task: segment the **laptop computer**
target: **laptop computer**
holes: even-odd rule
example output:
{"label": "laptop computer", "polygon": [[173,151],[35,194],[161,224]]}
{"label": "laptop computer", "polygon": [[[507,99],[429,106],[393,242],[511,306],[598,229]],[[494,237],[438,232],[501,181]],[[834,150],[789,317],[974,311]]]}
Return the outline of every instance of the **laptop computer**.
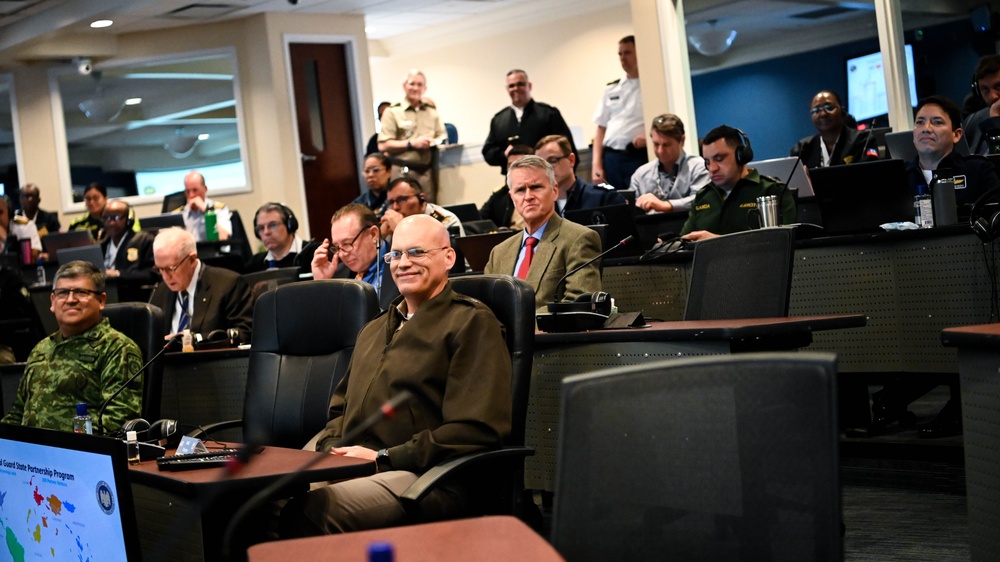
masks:
{"label": "laptop computer", "polygon": [[89,246],[84,246],[73,248],[64,248],[57,251],[56,254],[57,262],[61,265],[78,260],[88,262],[92,264],[99,269],[102,273],[106,273],[103,251],[99,245],[94,244]]}
{"label": "laptop computer", "polygon": [[184,228],[185,224],[181,213],[164,213],[166,214],[155,215],[147,217],[142,217],[138,220],[142,230],[155,231],[171,227],[177,227]]}
{"label": "laptop computer", "polygon": [[53,233],[42,237],[41,241],[45,252],[54,256],[59,249],[93,245],[94,241],[89,231],[85,230],[78,230],[61,233]]}
{"label": "laptop computer", "polygon": [[902,160],[892,159],[829,167],[813,168],[809,172],[826,235],[878,232],[881,224],[914,220],[913,197],[905,176],[905,165]]}
{"label": "laptop computer", "polygon": [[[895,159],[899,159],[905,162],[911,161],[917,157],[917,152],[913,142],[913,130],[908,131],[894,132],[886,134],[886,146],[890,158]],[[955,145],[953,150],[958,154],[964,156],[970,156],[970,148],[964,134]]]}
{"label": "laptop computer", "polygon": [[786,157],[750,162],[747,167],[756,169],[760,174],[775,178],[786,184],[789,188],[795,190],[798,198],[811,197],[814,193],[804,164],[799,157]]}
{"label": "laptop computer", "polygon": [[138,561],[141,556],[125,443],[109,438],[0,423],[0,449],[3,453],[3,465],[0,469],[0,490],[6,529],[6,548],[14,548],[26,560],[96,560],[117,562]]}
{"label": "laptop computer", "polygon": [[627,243],[604,258],[609,259],[641,256],[647,248],[644,241],[639,236],[632,210],[627,204],[566,211],[564,218],[585,226],[607,224],[607,237],[603,251],[605,251],[630,235],[634,237],[634,242]]}
{"label": "laptop computer", "polygon": [[494,247],[513,235],[520,234],[521,230],[507,230],[493,233],[472,235],[454,238],[453,241],[458,250],[468,263],[471,271],[483,272],[488,261],[490,253]]}

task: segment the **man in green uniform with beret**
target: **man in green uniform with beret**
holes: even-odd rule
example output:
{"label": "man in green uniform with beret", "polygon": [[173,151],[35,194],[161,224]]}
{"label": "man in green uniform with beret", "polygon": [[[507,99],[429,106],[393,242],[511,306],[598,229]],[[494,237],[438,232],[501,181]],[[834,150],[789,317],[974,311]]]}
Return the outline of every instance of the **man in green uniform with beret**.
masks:
{"label": "man in green uniform with beret", "polygon": [[[81,261],[74,261],[61,266],[56,273],[50,298],[51,307],[60,329],[41,341],[31,352],[12,407],[1,421],[6,423],[72,431],[77,403],[87,403],[96,419],[98,407],[142,367],[142,357],[137,345],[123,334],[113,329],[102,315],[106,299],[104,276],[94,265]],[[139,378],[129,384],[108,406],[103,415],[103,427],[108,432],[116,430],[128,419],[140,417],[142,382]]]}

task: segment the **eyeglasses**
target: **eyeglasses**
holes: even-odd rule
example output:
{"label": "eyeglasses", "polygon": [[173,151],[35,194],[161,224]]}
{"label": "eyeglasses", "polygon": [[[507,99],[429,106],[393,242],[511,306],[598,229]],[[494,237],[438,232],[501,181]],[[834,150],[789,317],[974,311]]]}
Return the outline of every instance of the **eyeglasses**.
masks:
{"label": "eyeglasses", "polygon": [[79,288],[62,288],[58,289],[53,289],[52,294],[57,301],[66,301],[70,296],[74,296],[79,300],[86,300],[103,293],[98,291]]}
{"label": "eyeglasses", "polygon": [[363,169],[363,173],[366,174],[372,174],[377,173],[383,170],[383,167],[377,166],[373,166],[375,167],[365,168]]}
{"label": "eyeglasses", "polygon": [[184,258],[177,264],[171,267],[165,268],[161,268],[154,266],[152,269],[153,272],[162,276],[167,274],[172,275],[176,272],[176,270],[182,266],[186,261],[193,256],[189,255]]}
{"label": "eyeglasses", "polygon": [[810,109],[810,115],[817,115],[821,112],[832,113],[838,109],[838,106],[831,104],[822,104],[824,105],[817,106]]}
{"label": "eyeglasses", "polygon": [[431,249],[411,248],[404,251],[394,250],[386,253],[383,258],[386,263],[389,263],[400,260],[404,253],[412,261],[420,261],[427,258],[429,254],[436,251],[448,249],[448,247],[440,247]]}
{"label": "eyeglasses", "polygon": [[128,219],[126,215],[104,215],[102,218],[105,222],[110,221],[114,222]]}
{"label": "eyeglasses", "polygon": [[363,233],[371,227],[364,227],[349,243],[342,245],[344,246],[331,245],[331,251],[335,253],[341,252],[344,253],[349,253],[355,248],[354,244],[362,233]]}
{"label": "eyeglasses", "polygon": [[267,230],[274,231],[283,223],[279,222],[268,222],[268,223],[255,226],[255,230],[257,233],[261,233]]}
{"label": "eyeglasses", "polygon": [[559,157],[554,156],[546,158],[546,160],[550,165],[554,165],[558,163],[559,161],[563,159],[568,158],[568,155],[563,155],[561,156],[557,156]]}
{"label": "eyeglasses", "polygon": [[417,195],[403,195],[397,197],[393,199],[389,199],[385,202],[389,207],[396,203],[402,204],[412,198],[417,197]]}

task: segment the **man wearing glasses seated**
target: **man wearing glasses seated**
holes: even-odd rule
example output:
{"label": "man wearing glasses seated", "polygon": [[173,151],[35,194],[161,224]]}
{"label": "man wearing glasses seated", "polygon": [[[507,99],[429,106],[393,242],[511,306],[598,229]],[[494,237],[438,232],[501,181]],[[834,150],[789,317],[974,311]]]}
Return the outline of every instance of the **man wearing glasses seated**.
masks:
{"label": "man wearing glasses seated", "polygon": [[[556,202],[556,212],[561,216],[565,216],[566,211],[594,208],[615,205],[626,205],[625,199],[615,191],[615,187],[604,182],[596,185],[586,183],[575,175],[576,156],[572,151],[572,146],[568,138],[558,135],[549,135],[541,139],[535,146],[535,155],[547,161],[553,167],[558,190],[558,196]],[[621,189],[627,189],[627,185]]]}
{"label": "man wearing glasses seated", "polygon": [[878,159],[878,149],[867,132],[858,131],[855,126],[847,124],[849,119],[853,123],[853,118],[849,116],[838,94],[828,89],[817,93],[811,101],[810,115],[818,134],[801,139],[790,151],[790,157],[801,156],[801,160],[809,168],[833,166],[859,162],[865,159]]}
{"label": "man wearing glasses seated", "polygon": [[376,215],[371,209],[364,205],[351,203],[336,211],[331,220],[331,230],[330,237],[323,240],[313,254],[311,268],[314,279],[351,278],[363,281],[373,286],[378,294],[380,306],[384,311],[399,293],[387,266],[382,258],[388,250],[388,244],[382,241]]}
{"label": "man wearing glasses seated", "polygon": [[[483,303],[452,291],[447,275],[457,259],[445,227],[429,216],[415,215],[400,221],[385,259],[401,294],[387,310],[360,331],[348,371],[337,387],[330,404],[331,420],[317,438],[316,450],[375,461],[378,473],[318,488],[290,501],[283,509],[279,531],[284,538],[386,527],[412,522],[399,497],[424,472],[450,457],[498,447],[511,428],[511,365],[500,322]],[[463,515],[467,488],[459,478],[430,493],[421,503],[421,518],[436,519]],[[356,445],[336,447],[338,440],[405,388],[414,395],[394,416],[374,425]]]}
{"label": "man wearing glasses seated", "polygon": [[299,267],[303,271],[313,254],[304,255],[303,250],[310,246],[297,235],[298,221],[291,209],[278,201],[263,204],[256,212],[254,222],[255,236],[266,249],[252,256],[245,266],[245,273],[251,273],[276,268]]}
{"label": "man wearing glasses seated", "polygon": [[[61,266],[56,273],[50,298],[50,309],[54,314],[60,329],[37,344],[30,354],[11,409],[2,419],[3,423],[32,426],[72,432],[77,403],[88,403],[90,414],[96,415],[98,407],[126,382],[142,366],[142,357],[137,345],[125,335],[113,329],[102,314],[106,300],[104,275],[92,264],[81,261],[73,261]],[[139,378],[129,384],[108,406],[103,415],[103,425],[108,430],[117,430],[126,420],[140,416],[143,379]]]}
{"label": "man wearing glasses seated", "polygon": [[154,289],[149,303],[161,308],[169,321],[169,333],[177,333],[187,329],[211,339],[212,332],[238,329],[240,342],[250,342],[252,318],[252,306],[250,290],[245,280],[239,275],[229,270],[204,264],[198,259],[195,239],[191,233],[179,227],[172,227],[160,231],[154,240],[153,247],[155,269],[163,279]]}
{"label": "man wearing glasses seated", "polygon": [[381,229],[382,237],[388,240],[391,236],[396,226],[403,218],[419,214],[426,214],[441,222],[448,229],[457,227],[459,236],[465,235],[460,219],[453,213],[442,207],[427,201],[421,185],[416,179],[405,177],[393,180],[389,185],[386,203],[388,207],[381,220]]}

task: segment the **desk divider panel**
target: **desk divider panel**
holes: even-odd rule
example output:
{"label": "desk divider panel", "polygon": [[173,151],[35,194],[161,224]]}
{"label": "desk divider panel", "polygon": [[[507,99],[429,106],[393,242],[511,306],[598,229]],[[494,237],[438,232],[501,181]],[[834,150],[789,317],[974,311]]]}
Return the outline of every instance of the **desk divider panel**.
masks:
{"label": "desk divider panel", "polygon": [[[242,419],[243,415],[249,359],[249,351],[242,355],[216,358],[198,353],[196,361],[187,357],[167,356],[164,365],[161,406],[161,417],[178,420],[181,432],[187,433],[195,426],[236,419]],[[210,437],[219,440],[237,442],[242,441],[242,431],[237,429],[217,432]]]}

